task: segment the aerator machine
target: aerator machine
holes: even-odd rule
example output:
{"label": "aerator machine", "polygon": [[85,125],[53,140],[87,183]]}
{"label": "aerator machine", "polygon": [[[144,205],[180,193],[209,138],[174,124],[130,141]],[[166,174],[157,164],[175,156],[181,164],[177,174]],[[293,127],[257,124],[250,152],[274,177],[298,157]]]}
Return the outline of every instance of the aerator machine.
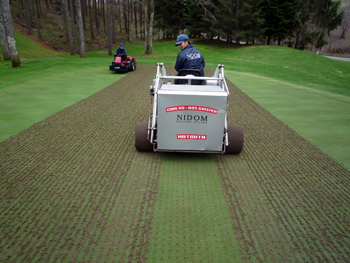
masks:
{"label": "aerator machine", "polygon": [[227,125],[227,112],[229,92],[224,75],[224,65],[218,65],[212,77],[200,77],[200,71],[191,69],[181,70],[177,76],[171,76],[167,74],[163,63],[157,63],[157,73],[150,88],[150,95],[154,97],[151,104],[148,122],[141,122],[137,123],[135,133],[135,146],[138,151],[183,152],[220,153],[224,153],[239,154],[243,148],[244,139],[243,128],[238,125]]}

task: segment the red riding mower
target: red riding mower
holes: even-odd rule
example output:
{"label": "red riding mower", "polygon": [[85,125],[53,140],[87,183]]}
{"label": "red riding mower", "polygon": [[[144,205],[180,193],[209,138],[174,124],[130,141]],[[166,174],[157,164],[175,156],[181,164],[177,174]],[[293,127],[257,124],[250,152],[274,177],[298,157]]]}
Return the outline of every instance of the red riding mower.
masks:
{"label": "red riding mower", "polygon": [[124,61],[123,61],[122,57],[118,56],[115,56],[114,60],[109,68],[112,71],[121,72],[125,72],[132,71],[136,70],[136,58],[129,56],[128,55]]}

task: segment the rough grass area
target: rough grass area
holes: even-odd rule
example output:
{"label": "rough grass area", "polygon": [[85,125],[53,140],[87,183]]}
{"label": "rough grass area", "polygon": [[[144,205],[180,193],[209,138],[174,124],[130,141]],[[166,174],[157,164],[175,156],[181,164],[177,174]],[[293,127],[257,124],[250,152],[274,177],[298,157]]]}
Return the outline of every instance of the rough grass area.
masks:
{"label": "rough grass area", "polygon": [[229,82],[231,94],[228,108],[229,124],[241,124],[245,129],[245,146],[241,155],[191,155],[148,153],[137,152],[134,147],[134,129],[136,122],[146,120],[149,107],[149,95],[145,85],[151,83],[156,66],[140,66],[136,71],[89,97],[37,123],[0,144],[0,228],[0,261],[38,261],[42,262],[73,261],[85,261],[152,262],[161,260],[165,262],[218,261],[228,261],[232,255],[246,262],[299,262],[346,262],[350,255],[349,241],[350,231],[349,211],[350,195],[350,172],[315,147],[255,102]]}

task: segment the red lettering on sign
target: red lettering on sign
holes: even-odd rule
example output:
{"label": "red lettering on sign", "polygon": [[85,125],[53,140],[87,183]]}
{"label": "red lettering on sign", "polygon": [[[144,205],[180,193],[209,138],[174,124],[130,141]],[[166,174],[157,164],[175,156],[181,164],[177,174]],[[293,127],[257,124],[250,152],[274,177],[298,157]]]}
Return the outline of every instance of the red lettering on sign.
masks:
{"label": "red lettering on sign", "polygon": [[213,108],[201,106],[191,105],[183,105],[179,106],[175,106],[169,107],[166,108],[166,112],[183,111],[199,111],[206,112],[214,114],[217,114],[218,110]]}
{"label": "red lettering on sign", "polygon": [[177,139],[184,139],[199,140],[205,140],[207,139],[207,135],[195,134],[177,134]]}

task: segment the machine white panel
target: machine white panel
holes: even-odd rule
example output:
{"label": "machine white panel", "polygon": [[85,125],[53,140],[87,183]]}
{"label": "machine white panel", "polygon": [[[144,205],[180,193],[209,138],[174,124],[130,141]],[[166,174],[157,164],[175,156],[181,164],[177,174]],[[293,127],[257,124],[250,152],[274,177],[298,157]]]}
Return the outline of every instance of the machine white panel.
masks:
{"label": "machine white panel", "polygon": [[217,87],[213,86],[214,87],[206,91],[199,91],[191,92],[190,90],[184,91],[173,91],[166,89],[162,89],[158,90],[158,100],[157,144],[158,150],[185,151],[207,151],[222,152],[226,112],[228,94],[222,91],[218,91]]}

